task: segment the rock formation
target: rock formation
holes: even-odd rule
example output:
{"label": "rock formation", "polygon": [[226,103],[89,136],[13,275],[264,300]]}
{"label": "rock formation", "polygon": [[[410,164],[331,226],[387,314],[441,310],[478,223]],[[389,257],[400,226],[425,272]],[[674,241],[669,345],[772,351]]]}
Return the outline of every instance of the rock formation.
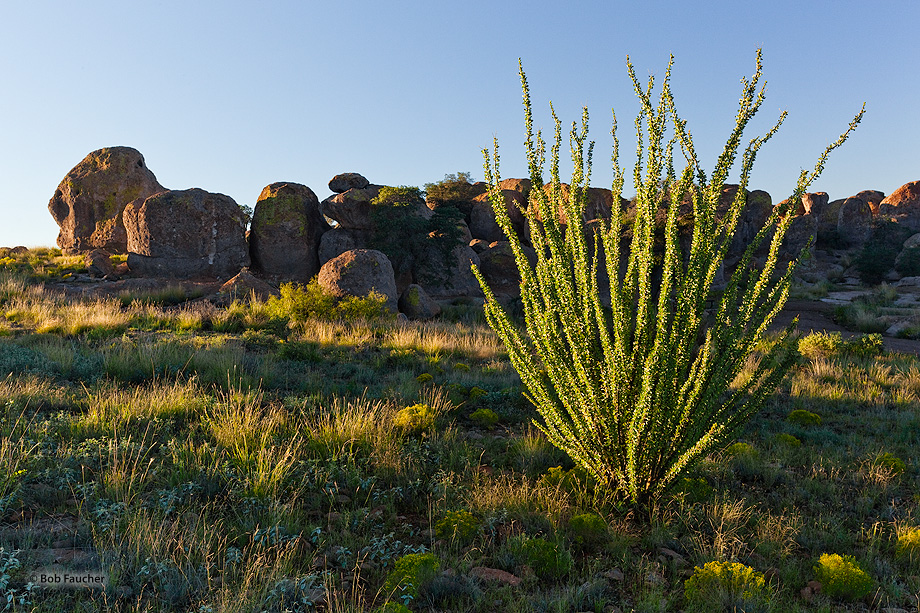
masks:
{"label": "rock formation", "polygon": [[180,191],[166,191],[128,205],[124,212],[124,221],[127,232],[128,264],[132,272],[142,275],[181,278],[204,277],[232,277],[251,262],[245,235],[245,215],[234,200],[227,195],[210,193],[198,188]]}
{"label": "rock formation", "polygon": [[902,186],[881,201],[878,208],[879,217],[886,220],[894,221],[915,232],[920,231],[920,181],[913,181]]}
{"label": "rock formation", "polygon": [[384,295],[387,308],[395,312],[397,308],[397,297],[396,284],[392,265],[386,255],[377,250],[355,249],[344,253],[326,262],[321,268],[317,278],[319,285],[337,297],[352,296],[368,296],[372,291]]}
{"label": "rock formation", "polygon": [[123,218],[124,207],[133,201],[142,200],[164,190],[147,166],[141,152],[129,147],[112,147],[96,150],[88,155],[63,178],[48,205],[49,211],[60,228],[57,244],[67,254],[86,252],[99,248],[114,253],[125,253],[127,249],[127,239]]}
{"label": "rock formation", "polygon": [[249,246],[253,269],[268,276],[287,281],[307,282],[318,273],[320,266],[318,251],[322,235],[331,228],[320,213],[318,200],[311,188],[296,183],[281,182],[271,184],[263,189],[254,209],[249,237]]}

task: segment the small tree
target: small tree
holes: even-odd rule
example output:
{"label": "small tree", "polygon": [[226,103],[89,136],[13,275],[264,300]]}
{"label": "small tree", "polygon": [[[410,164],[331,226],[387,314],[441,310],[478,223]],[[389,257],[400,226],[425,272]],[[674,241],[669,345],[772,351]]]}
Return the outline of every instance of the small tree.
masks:
{"label": "small tree", "polygon": [[[552,442],[602,483],[634,503],[649,504],[662,495],[700,458],[726,444],[764,402],[797,358],[791,325],[750,370],[743,369],[786,300],[796,260],[778,271],[779,248],[793,218],[794,205],[822,170],[828,153],[842,144],[862,118],[861,110],[846,132],[823,152],[812,172],[803,171],[788,203],[777,207],[747,248],[709,320],[705,316],[708,299],[746,203],[746,189],[757,151],[780,128],[785,112],[765,135],[753,138],[743,151],[737,195],[720,217],[717,208],[724,184],[737,158],[744,129],[762,104],[761,53],[758,49],[754,78],[745,80],[736,123],[710,177],[701,169],[687,125],[677,114],[669,84],[672,57],[655,106],[653,77],[643,88],[627,58],[628,72],[642,107],[636,122],[638,145],[634,179],[637,196],[630,238],[618,203],[624,181],[619,165],[615,115],[613,132],[613,208],[610,219],[589,227],[583,220],[594,142],[587,143],[588,113],[584,108],[580,130],[573,121],[569,142],[574,169],[568,190],[559,179],[561,124],[554,111],[555,135],[551,153],[550,188],[542,189],[546,145],[539,132],[533,133],[530,97],[525,73],[520,70],[524,99],[527,156],[532,184],[527,216],[538,261],[531,267],[514,232],[501,195],[497,141],[491,158],[485,149],[485,173],[496,218],[510,241],[522,279],[521,289],[526,332],[514,326],[478,270],[474,269],[486,296],[485,316],[502,339],[525,386],[525,393],[545,420],[539,426]],[[693,221],[689,253],[682,253],[677,232],[680,203],[692,203]],[[610,307],[603,305],[599,291],[598,269],[605,262],[611,285]],[[663,259],[655,260],[656,213],[665,209]],[[674,168],[673,151],[678,144],[687,163],[679,178]],[[754,266],[754,253],[763,243],[769,246],[763,266]],[[630,253],[624,267],[620,263],[621,236]]]}

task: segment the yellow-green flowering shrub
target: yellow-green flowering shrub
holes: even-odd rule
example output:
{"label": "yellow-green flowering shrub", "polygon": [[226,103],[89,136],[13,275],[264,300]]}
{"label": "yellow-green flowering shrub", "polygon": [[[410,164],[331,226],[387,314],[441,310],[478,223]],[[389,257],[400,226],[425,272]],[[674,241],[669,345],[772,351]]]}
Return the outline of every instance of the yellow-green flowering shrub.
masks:
{"label": "yellow-green flowering shrub", "polygon": [[415,378],[418,383],[423,385],[433,380],[433,376],[428,373],[422,373]]}
{"label": "yellow-green flowering shrub", "polygon": [[813,332],[800,339],[798,345],[799,352],[804,356],[809,358],[824,357],[832,356],[842,349],[844,344],[840,332]]}
{"label": "yellow-green flowering shrub", "polygon": [[787,421],[790,423],[802,426],[814,426],[821,425],[822,421],[821,417],[817,414],[803,409],[797,409],[790,412],[787,417]]}
{"label": "yellow-green flowering shrub", "polygon": [[393,420],[394,426],[410,433],[418,433],[429,429],[433,426],[437,416],[435,411],[429,405],[423,404],[417,404],[405,408],[397,412]]}
{"label": "yellow-green flowering shrub", "polygon": [[437,556],[431,553],[418,553],[406,555],[396,561],[394,568],[388,576],[383,587],[384,594],[389,598],[395,601],[404,600],[410,601],[418,596],[419,590],[423,584],[435,578],[440,568],[440,561]]}
{"label": "yellow-green flowering shrub", "polygon": [[494,427],[499,422],[499,416],[492,410],[484,408],[479,408],[470,415],[470,419],[477,424],[483,427],[490,428]]}
{"label": "yellow-green flowering shrub", "polygon": [[884,452],[875,459],[874,464],[878,466],[882,466],[890,470],[891,472],[897,474],[902,473],[907,469],[905,462],[899,458],[888,452]]}
{"label": "yellow-green flowering shrub", "polygon": [[830,597],[851,601],[863,598],[872,590],[873,580],[859,565],[855,558],[849,555],[829,554],[823,554],[814,568],[816,578],[822,585],[822,591]]}
{"label": "yellow-green flowering shrub", "polygon": [[745,565],[738,563],[712,561],[701,567],[695,567],[693,575],[684,582],[685,597],[692,610],[707,611],[753,611],[765,609],[771,594],[770,587],[766,584],[763,574]]}
{"label": "yellow-green flowering shrub", "polygon": [[920,558],[920,528],[913,527],[908,529],[899,535],[896,550],[897,557],[901,558],[916,559]]}
{"label": "yellow-green flowering shrub", "polygon": [[801,440],[794,436],[790,434],[786,433],[777,433],[774,438],[777,444],[788,447],[792,447],[792,448],[801,446]]}
{"label": "yellow-green flowering shrub", "polygon": [[467,543],[473,539],[480,529],[481,523],[477,518],[468,511],[464,510],[457,511],[447,511],[444,517],[435,523],[435,533],[439,538],[462,543]]}

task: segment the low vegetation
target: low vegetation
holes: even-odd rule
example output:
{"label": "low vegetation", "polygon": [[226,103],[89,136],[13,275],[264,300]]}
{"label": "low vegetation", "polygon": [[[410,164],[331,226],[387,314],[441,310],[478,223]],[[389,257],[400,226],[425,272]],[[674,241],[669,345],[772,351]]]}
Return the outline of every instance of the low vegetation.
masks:
{"label": "low vegetation", "polygon": [[[472,315],[462,322],[400,323],[362,313],[336,319],[298,315],[280,299],[204,308],[199,300],[173,303],[68,300],[36,284],[25,271],[0,278],[0,368],[0,602],[22,611],[585,611],[717,610],[742,603],[749,610],[784,611],[915,608],[920,587],[920,494],[916,451],[920,429],[920,360],[913,356],[851,350],[851,341],[802,339],[803,356],[726,453],[707,454],[651,519],[643,519],[610,495],[530,424],[538,413],[521,396],[522,387],[498,338]],[[66,591],[29,586],[29,574],[58,556],[107,573],[106,590]],[[522,581],[516,586],[476,578],[476,566],[509,572]],[[810,580],[829,586],[803,597]],[[806,412],[821,419],[789,419]]]}

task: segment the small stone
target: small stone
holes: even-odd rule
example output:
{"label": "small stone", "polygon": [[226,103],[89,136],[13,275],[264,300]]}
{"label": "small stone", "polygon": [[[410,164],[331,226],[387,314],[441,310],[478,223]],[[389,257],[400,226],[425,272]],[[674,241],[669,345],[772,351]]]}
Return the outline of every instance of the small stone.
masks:
{"label": "small stone", "polygon": [[619,568],[614,568],[602,574],[602,576],[608,579],[613,581],[622,582],[625,578],[623,573]]}
{"label": "small stone", "polygon": [[522,582],[520,578],[512,574],[502,570],[485,567],[475,567],[470,571],[470,575],[483,581],[490,582],[495,582],[509,585],[513,587],[518,585]]}
{"label": "small stone", "polygon": [[807,583],[807,587],[811,589],[815,594],[821,593],[823,586],[819,581],[813,580]]}

